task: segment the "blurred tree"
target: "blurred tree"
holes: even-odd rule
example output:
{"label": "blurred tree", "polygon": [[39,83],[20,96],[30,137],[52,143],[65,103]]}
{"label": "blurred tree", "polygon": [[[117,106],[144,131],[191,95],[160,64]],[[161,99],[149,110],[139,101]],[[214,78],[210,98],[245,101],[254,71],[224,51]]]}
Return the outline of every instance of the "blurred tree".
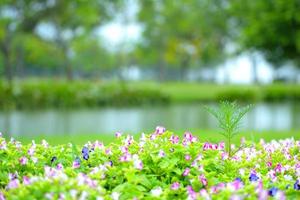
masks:
{"label": "blurred tree", "polygon": [[77,38],[73,41],[72,45],[75,56],[76,55],[72,61],[72,65],[77,69],[88,72],[93,72],[98,71],[96,70],[100,68],[103,69],[107,69],[111,68],[115,66],[115,60],[112,53],[108,52],[101,44],[98,38],[94,37],[90,37],[82,36],[84,37]]}
{"label": "blurred tree", "polygon": [[58,5],[56,10],[47,18],[42,22],[48,25],[54,27],[55,31],[54,37],[50,38],[63,53],[64,66],[66,71],[66,75],[69,80],[73,79],[73,73],[72,60],[74,57],[74,50],[72,46],[73,41],[85,35],[89,35],[93,30],[103,23],[112,18],[115,10],[119,5],[118,1],[108,1],[96,0],[92,1],[74,0],[66,0],[62,1],[58,1]]}
{"label": "blurred tree", "polygon": [[[51,13],[56,10],[56,6],[55,1],[31,0],[1,0],[0,3],[0,50],[2,54],[4,71],[5,76],[7,80],[11,81],[13,77],[13,65],[16,64],[21,69],[23,65],[24,52],[23,50],[22,39],[17,41],[14,49],[13,44],[17,37],[22,38],[22,33],[23,34],[32,33],[39,21]],[[17,63],[13,63],[13,54],[16,50],[16,59]]]}
{"label": "blurred tree", "polygon": [[[252,0],[246,0],[242,1],[236,0],[231,0],[229,5],[232,16],[231,22],[232,30],[237,30],[232,34],[234,41],[235,39],[240,46],[240,51],[244,51],[246,50],[262,52],[268,60],[276,66],[279,66],[286,61],[290,61],[294,62],[296,66],[300,67],[300,0],[274,0],[270,1]],[[256,64],[254,59],[254,69]]]}
{"label": "blurred tree", "polygon": [[144,29],[143,34],[143,39],[139,45],[137,51],[139,56],[146,59],[144,64],[149,65],[157,65],[160,71],[161,78],[163,78],[164,68],[167,66],[179,67],[181,72],[181,78],[184,79],[187,69],[193,65],[211,65],[223,60],[225,57],[225,48],[227,33],[227,28],[226,17],[227,19],[226,5],[223,0],[188,0],[183,3],[178,1],[173,1],[161,0],[155,1],[148,0],[140,2],[139,20],[142,24]]}

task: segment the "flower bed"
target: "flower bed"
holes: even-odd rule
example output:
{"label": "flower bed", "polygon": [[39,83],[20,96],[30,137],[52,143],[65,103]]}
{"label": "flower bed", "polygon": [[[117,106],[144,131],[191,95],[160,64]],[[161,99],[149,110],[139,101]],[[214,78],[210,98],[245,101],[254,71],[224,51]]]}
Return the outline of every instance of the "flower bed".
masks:
{"label": "flower bed", "polygon": [[199,142],[198,138],[187,132],[181,137],[167,131],[162,127],[157,127],[156,131],[149,135],[143,135],[136,141],[131,135],[123,136],[120,132],[116,133],[116,141],[109,145],[105,146],[100,142],[88,142],[85,146],[81,147],[71,144],[51,146],[45,141],[40,144],[33,143],[26,145],[14,140],[8,141],[0,136],[0,199],[122,199],[249,199],[265,199],[269,198],[280,199],[295,199],[300,197],[300,142],[293,139],[288,139],[266,143],[262,140],[258,145],[242,140],[240,147],[232,145],[232,149],[235,153],[229,157],[223,142],[217,144],[203,143]]}

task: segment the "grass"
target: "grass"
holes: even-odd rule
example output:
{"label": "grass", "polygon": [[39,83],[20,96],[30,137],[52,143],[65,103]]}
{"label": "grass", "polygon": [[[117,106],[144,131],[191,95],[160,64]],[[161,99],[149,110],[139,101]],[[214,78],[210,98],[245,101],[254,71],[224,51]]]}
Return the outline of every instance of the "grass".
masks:
{"label": "grass", "polygon": [[294,84],[279,84],[281,83],[266,85],[245,85],[227,84],[223,85],[192,82],[166,82],[162,83],[146,82],[133,82],[128,84],[129,86],[135,88],[145,88],[160,89],[161,93],[169,96],[171,102],[175,102],[186,103],[192,102],[207,101],[232,100],[251,101],[249,102],[258,101],[269,101],[292,100],[300,100],[300,85]]}
{"label": "grass", "polygon": [[[90,134],[65,135],[58,135],[52,136],[46,135],[24,136],[17,136],[14,138],[24,143],[30,143],[32,139],[40,143],[42,139],[46,139],[49,143],[53,145],[60,144],[65,144],[69,142],[77,144],[82,145],[89,141],[93,141],[97,140],[101,141],[105,144],[108,144],[114,141],[114,134],[108,135],[110,134],[95,134],[90,133]],[[242,131],[236,138],[232,139],[235,144],[238,144],[241,138],[244,137],[248,140],[258,142],[262,138],[268,141],[275,139],[281,139],[293,137],[296,139],[300,139],[300,130],[293,130],[289,131]],[[217,142],[226,140],[222,135],[219,135],[217,130],[192,130],[192,133],[198,136],[199,140],[203,142],[209,141],[210,142]],[[173,132],[182,136],[184,132],[183,130],[178,130]],[[134,136],[135,140],[139,138],[139,134],[135,134]],[[150,131],[146,133],[151,133]]]}

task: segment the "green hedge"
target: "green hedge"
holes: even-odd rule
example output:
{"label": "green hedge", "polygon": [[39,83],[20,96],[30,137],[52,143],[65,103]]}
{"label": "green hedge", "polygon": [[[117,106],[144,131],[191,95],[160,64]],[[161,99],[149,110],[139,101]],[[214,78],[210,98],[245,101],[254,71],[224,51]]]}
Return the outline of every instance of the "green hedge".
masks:
{"label": "green hedge", "polygon": [[125,106],[138,105],[161,104],[170,102],[168,96],[162,94],[159,90],[151,89],[137,89],[121,85],[116,83],[112,84],[113,83],[108,84],[97,82],[87,82],[75,81],[70,83],[65,81],[24,81],[20,82],[16,82],[10,87],[7,83],[3,82],[0,83],[0,109],[9,108],[23,109],[38,108],[49,108],[53,107],[58,108],[86,107],[109,106]]}
{"label": "green hedge", "polygon": [[287,84],[285,85],[281,84],[279,85],[273,84],[275,85],[271,85],[252,87],[246,87],[248,86],[243,87],[226,89],[223,91],[218,93],[217,98],[219,100],[238,100],[248,102],[264,101],[268,102],[279,101],[300,101],[300,86]]}
{"label": "green hedge", "polygon": [[222,85],[190,83],[177,83],[171,82],[165,83],[143,82],[130,82],[126,83],[114,82],[86,81],[74,81],[70,82],[61,80],[28,79],[30,80],[14,81],[11,88],[5,81],[0,81],[0,109],[12,108],[19,109],[44,108],[68,108],[110,106],[123,106],[146,105],[174,103],[213,101],[228,100],[233,101],[237,100],[242,102],[275,101],[300,101],[300,86],[292,84],[253,85]]}

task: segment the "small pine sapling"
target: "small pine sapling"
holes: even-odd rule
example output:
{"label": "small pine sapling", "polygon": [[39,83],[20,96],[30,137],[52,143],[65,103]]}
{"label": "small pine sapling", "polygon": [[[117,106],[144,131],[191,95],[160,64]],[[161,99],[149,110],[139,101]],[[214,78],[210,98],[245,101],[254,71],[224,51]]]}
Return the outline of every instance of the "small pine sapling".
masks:
{"label": "small pine sapling", "polygon": [[253,105],[248,105],[244,107],[242,107],[238,106],[235,102],[230,102],[225,101],[221,102],[218,109],[216,109],[209,107],[205,107],[207,111],[211,114],[217,119],[219,128],[221,129],[220,134],[224,136],[226,138],[228,147],[227,148],[227,152],[229,157],[231,157],[233,153],[232,154],[231,147],[232,140],[238,133],[239,135],[240,124],[241,126],[241,121],[245,114],[249,111],[252,106]]}

